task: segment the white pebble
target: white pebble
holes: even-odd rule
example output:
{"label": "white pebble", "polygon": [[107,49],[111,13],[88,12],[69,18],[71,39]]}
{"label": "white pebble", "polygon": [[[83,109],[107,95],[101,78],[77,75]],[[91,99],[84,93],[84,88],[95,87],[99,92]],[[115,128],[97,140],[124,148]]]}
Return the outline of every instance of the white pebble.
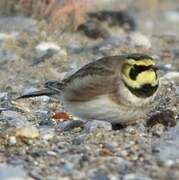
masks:
{"label": "white pebble", "polygon": [[41,43],[37,45],[35,49],[38,51],[46,52],[46,51],[50,49],[55,51],[59,51],[61,49],[56,43],[50,42],[41,42]]}
{"label": "white pebble", "polygon": [[13,39],[17,37],[18,35],[18,33],[17,32],[7,33],[0,32],[0,41],[6,40],[9,39]]}
{"label": "white pebble", "polygon": [[131,33],[131,35],[129,37],[130,40],[132,45],[138,47],[143,47],[149,49],[151,46],[151,42],[149,38],[147,36],[140,33]]}
{"label": "white pebble", "polygon": [[170,72],[166,74],[165,74],[163,78],[170,80],[174,80],[175,81],[177,79],[179,79],[179,72]]}
{"label": "white pebble", "polygon": [[165,13],[165,16],[168,21],[175,23],[175,22],[179,22],[179,12],[175,11],[169,11]]}
{"label": "white pebble", "polygon": [[15,145],[17,141],[16,142],[16,137],[14,136],[10,136],[9,139],[9,144],[11,145]]}

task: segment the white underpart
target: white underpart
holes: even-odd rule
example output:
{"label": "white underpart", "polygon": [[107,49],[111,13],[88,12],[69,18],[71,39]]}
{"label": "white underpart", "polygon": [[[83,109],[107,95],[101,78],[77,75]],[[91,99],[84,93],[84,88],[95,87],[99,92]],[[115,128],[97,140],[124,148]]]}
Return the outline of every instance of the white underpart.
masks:
{"label": "white underpart", "polygon": [[97,119],[98,120],[105,120],[109,121],[113,123],[125,123],[131,121],[135,121],[136,119],[137,116],[138,118],[141,114],[141,110],[140,112],[131,108],[132,109],[125,110],[112,101],[111,101],[107,95],[102,95],[97,98],[87,102],[69,102],[65,101],[64,104],[67,109],[75,116],[81,118],[85,120]]}

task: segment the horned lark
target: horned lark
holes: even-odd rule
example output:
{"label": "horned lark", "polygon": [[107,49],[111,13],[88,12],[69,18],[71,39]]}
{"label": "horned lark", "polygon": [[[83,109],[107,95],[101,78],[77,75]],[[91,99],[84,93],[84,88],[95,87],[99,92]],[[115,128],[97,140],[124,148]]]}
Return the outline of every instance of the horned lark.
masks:
{"label": "horned lark", "polygon": [[61,82],[57,81],[50,81],[45,84],[45,88],[42,90],[21,96],[20,98],[25,98],[46,95],[59,95],[59,96],[67,110],[74,116],[87,120],[95,119],[100,120],[106,120],[113,123],[128,124],[135,122],[141,116],[149,111],[151,105],[155,100],[160,84],[159,79],[157,75],[155,63],[150,56],[142,54],[130,54],[128,55],[123,55],[106,57],[90,63],[84,66],[75,73]]}

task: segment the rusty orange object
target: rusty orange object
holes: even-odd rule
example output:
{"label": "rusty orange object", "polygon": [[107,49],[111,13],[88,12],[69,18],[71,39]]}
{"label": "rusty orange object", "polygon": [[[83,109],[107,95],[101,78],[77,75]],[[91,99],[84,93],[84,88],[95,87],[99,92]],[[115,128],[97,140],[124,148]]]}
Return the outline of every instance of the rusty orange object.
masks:
{"label": "rusty orange object", "polygon": [[110,150],[106,148],[102,148],[99,152],[99,155],[102,156],[112,156],[113,154],[114,153]]}
{"label": "rusty orange object", "polygon": [[66,112],[57,112],[53,114],[52,117],[53,119],[57,120],[66,121],[71,119],[68,113]]}

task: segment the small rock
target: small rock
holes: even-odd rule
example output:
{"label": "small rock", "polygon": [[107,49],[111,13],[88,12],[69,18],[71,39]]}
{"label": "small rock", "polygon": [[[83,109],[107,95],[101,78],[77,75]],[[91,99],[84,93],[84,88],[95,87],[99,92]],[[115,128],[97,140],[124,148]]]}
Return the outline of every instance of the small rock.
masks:
{"label": "small rock", "polygon": [[158,160],[163,163],[166,164],[166,162],[175,161],[173,162],[177,161],[178,158],[179,160],[179,155],[178,151],[179,147],[179,140],[178,142],[179,136],[179,127],[177,124],[177,126],[172,128],[168,128],[168,130],[164,132],[163,136],[156,142],[152,144],[152,149],[153,151],[156,155]]}
{"label": "small rock", "polygon": [[113,154],[114,153],[110,150],[106,148],[102,148],[99,152],[99,155],[102,156],[112,156]]}
{"label": "small rock", "polygon": [[74,53],[81,50],[82,48],[83,47],[79,44],[75,42],[72,42],[68,45],[67,50],[68,51],[71,53]]}
{"label": "small rock", "polygon": [[60,50],[60,48],[56,43],[50,42],[42,42],[35,47],[35,48],[37,52],[42,52],[40,53],[45,52],[49,51],[47,50],[51,50],[55,52],[56,52]]}
{"label": "small rock", "polygon": [[10,100],[9,96],[7,92],[1,92],[0,95],[0,106],[3,108],[8,108],[10,104]]}
{"label": "small rock", "polygon": [[21,128],[22,127],[29,126],[30,124],[30,122],[28,122],[26,117],[20,114],[19,112],[13,111],[7,110],[9,111],[2,111],[1,116],[2,114],[2,118],[6,121],[7,121],[8,125],[11,127]]}
{"label": "small rock", "polygon": [[168,80],[176,82],[178,85],[179,81],[178,78],[179,80],[179,72],[169,72],[167,73],[162,77]]}
{"label": "small rock", "polygon": [[6,60],[10,61],[14,61],[19,59],[19,57],[14,53],[6,49],[0,49],[0,61],[8,61]]}
{"label": "small rock", "polygon": [[84,141],[84,135],[80,135],[82,136],[78,136],[73,139],[72,142],[74,145],[79,145],[83,143]]}
{"label": "small rock", "polygon": [[166,110],[155,114],[150,118],[147,120],[147,126],[150,126],[151,127],[158,123],[162,124],[166,127],[172,127],[176,125],[176,121],[175,116],[173,111],[169,110]]}
{"label": "small rock", "polygon": [[0,101],[8,100],[9,98],[8,93],[6,92],[1,92],[0,95]]}
{"label": "small rock", "polygon": [[170,64],[158,64],[157,67],[158,69],[164,71],[165,73],[166,74],[162,77],[169,79],[169,80],[173,78],[173,75],[175,79],[175,77],[177,72],[170,72],[175,70],[175,68]]}
{"label": "small rock", "polygon": [[9,139],[9,143],[10,145],[14,145],[18,142],[17,141],[15,136],[10,136]]}
{"label": "small rock", "polygon": [[103,171],[105,170],[97,169],[93,170],[95,169],[93,169],[89,171],[88,176],[91,178],[89,179],[96,180],[110,180],[108,176],[107,172]]}
{"label": "small rock", "polygon": [[18,166],[14,166],[6,164],[7,165],[1,164],[0,167],[0,179],[3,180],[23,180],[28,179],[28,175],[27,173],[22,167]]}
{"label": "small rock", "polygon": [[24,138],[28,138],[33,139],[39,137],[39,132],[37,128],[33,127],[26,127],[22,128],[17,128],[9,129],[7,133],[10,135],[14,135],[15,137]]}
{"label": "small rock", "polygon": [[41,42],[40,44],[35,47],[37,55],[35,56],[37,56],[34,61],[33,65],[37,65],[43,62],[48,59],[50,59],[53,55],[57,53],[57,52],[61,54],[59,55],[66,57],[67,55],[67,54],[66,50],[63,49],[59,47],[56,43],[50,42]]}
{"label": "small rock", "polygon": [[118,146],[118,142],[113,141],[115,142],[108,142],[102,143],[103,147],[108,149],[113,152],[114,150],[114,149],[118,148],[119,144]]}
{"label": "small rock", "polygon": [[18,37],[18,33],[17,32],[13,32],[9,33],[0,32],[0,42],[2,42],[9,39],[13,39],[16,38],[17,35]]}
{"label": "small rock", "polygon": [[132,45],[138,47],[143,47],[147,49],[149,49],[151,46],[151,42],[149,38],[147,36],[140,33],[131,33],[131,35],[129,37],[130,40]]}
{"label": "small rock", "polygon": [[163,124],[157,124],[153,126],[151,130],[152,134],[155,136],[159,137],[164,133],[165,127]]}
{"label": "small rock", "polygon": [[118,157],[114,157],[114,160],[113,161],[116,167],[118,167],[118,171],[122,174],[126,173],[128,169],[132,168],[131,167],[131,163],[127,160],[123,159],[125,158]]}
{"label": "small rock", "polygon": [[111,26],[115,26],[117,25],[121,27],[125,30],[130,31],[132,31],[136,29],[136,23],[134,18],[128,13],[130,12],[124,11],[113,11],[101,10],[103,11],[93,12],[92,12],[88,14],[90,18],[95,19],[97,19],[99,22],[106,21],[111,28]]}
{"label": "small rock", "polygon": [[93,132],[97,130],[98,129],[104,129],[108,131],[112,130],[112,126],[110,122],[106,121],[94,120],[93,121],[89,121],[84,125],[84,129],[88,132]]}
{"label": "small rock", "polygon": [[69,121],[60,122],[59,125],[59,129],[62,131],[68,131],[78,127],[82,127],[83,126],[83,122],[79,120],[71,120]]}
{"label": "small rock", "polygon": [[179,12],[177,11],[169,11],[165,13],[165,16],[168,21],[175,23],[179,22]]}
{"label": "small rock", "polygon": [[43,110],[45,111],[37,111],[35,114],[40,121],[39,124],[41,126],[51,126],[55,124],[55,122],[51,120],[50,113],[51,112],[47,111]]}
{"label": "small rock", "polygon": [[126,174],[123,178],[123,180],[153,180],[151,178],[144,176],[146,175],[138,174],[134,174],[130,173],[132,174]]}
{"label": "small rock", "polygon": [[40,128],[40,136],[43,138],[41,139],[48,140],[52,139],[55,135],[54,129],[45,127],[44,128]]}
{"label": "small rock", "polygon": [[53,151],[47,151],[47,154],[51,156],[57,156],[57,153]]}
{"label": "small rock", "polygon": [[14,145],[18,142],[17,141],[15,136],[10,136],[9,139],[9,143],[10,145]]}
{"label": "small rock", "polygon": [[13,17],[0,17],[0,31],[3,32],[21,32],[25,31],[32,32],[36,31],[37,28],[36,23],[37,25],[37,21],[31,18],[24,17],[20,16],[15,16]]}
{"label": "small rock", "polygon": [[105,28],[103,28],[99,22],[95,20],[89,20],[84,23],[79,25],[77,29],[78,31],[82,31],[87,37],[95,39],[100,38],[105,38],[109,36],[109,34]]}
{"label": "small rock", "polygon": [[164,166],[169,167],[173,166],[175,163],[176,162],[172,160],[168,160],[164,162]]}

